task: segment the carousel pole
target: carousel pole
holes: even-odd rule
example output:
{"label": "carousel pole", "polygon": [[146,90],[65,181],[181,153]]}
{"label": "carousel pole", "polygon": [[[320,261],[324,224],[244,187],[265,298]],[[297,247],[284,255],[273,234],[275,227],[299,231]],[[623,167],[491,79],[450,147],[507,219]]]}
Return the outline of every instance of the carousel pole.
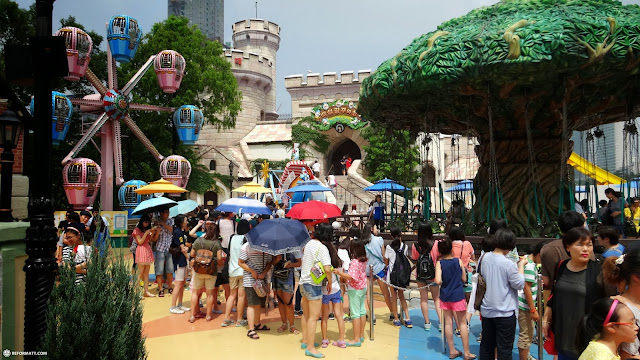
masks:
{"label": "carousel pole", "polygon": [[30,188],[29,211],[30,226],[26,232],[26,251],[28,257],[23,268],[26,274],[24,328],[24,351],[43,351],[41,345],[46,329],[46,315],[48,302],[54,283],[54,271],[57,267],[54,252],[57,239],[54,224],[54,205],[51,196],[51,149],[52,143],[51,120],[52,106],[51,97],[53,72],[50,55],[53,47],[46,43],[52,43],[52,13],[54,0],[36,0],[36,38],[32,46],[36,46],[34,53],[37,54],[34,59],[35,67],[35,110],[33,156],[42,166],[32,166],[30,173]]}

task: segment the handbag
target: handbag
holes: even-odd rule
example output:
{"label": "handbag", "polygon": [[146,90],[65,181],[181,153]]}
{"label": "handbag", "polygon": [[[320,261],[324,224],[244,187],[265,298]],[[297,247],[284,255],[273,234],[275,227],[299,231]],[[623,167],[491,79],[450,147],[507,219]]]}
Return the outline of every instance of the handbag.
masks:
{"label": "handbag", "polygon": [[289,279],[291,272],[291,268],[285,268],[286,262],[287,264],[286,256],[287,255],[285,255],[282,260],[275,264],[273,272],[273,277],[279,280],[286,281]]}
{"label": "handbag", "polygon": [[481,273],[481,261],[484,255],[484,253],[478,261],[477,272],[477,281],[474,306],[474,310],[480,311],[483,299],[486,292],[486,283],[484,278]]}
{"label": "handbag", "polygon": [[264,280],[256,279],[253,285],[252,286],[258,297],[266,297],[268,293],[268,289],[265,281]]}
{"label": "handbag", "polygon": [[324,268],[324,267],[320,261],[317,261],[317,256],[319,252],[320,248],[318,248],[314,257],[315,260],[312,267],[310,271],[310,275],[315,284],[321,285],[326,278],[326,274]]}
{"label": "handbag", "polygon": [[181,249],[180,246],[177,246],[173,244],[171,244],[168,251],[171,255],[177,255],[181,253]]}
{"label": "handbag", "polygon": [[544,344],[543,346],[546,351],[549,355],[556,355],[558,354],[557,350],[555,346],[555,336],[552,329],[548,329],[548,336],[545,337]]}

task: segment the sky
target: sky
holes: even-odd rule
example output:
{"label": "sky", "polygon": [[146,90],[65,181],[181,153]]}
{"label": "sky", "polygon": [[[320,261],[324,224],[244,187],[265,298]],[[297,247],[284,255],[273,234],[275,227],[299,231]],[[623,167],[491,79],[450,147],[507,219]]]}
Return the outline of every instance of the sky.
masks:
{"label": "sky", "polygon": [[[284,76],[296,74],[317,73],[366,70],[375,70],[383,61],[394,56],[415,38],[434,29],[441,23],[453,18],[461,16],[478,7],[494,4],[498,0],[401,0],[391,1],[369,0],[326,0],[320,1],[298,0],[258,0],[258,18],[274,22],[281,27],[281,42],[277,57],[277,92],[276,109],[281,114],[291,113],[291,99],[284,86]],[[58,0],[54,2],[53,22],[54,32],[59,26],[59,20],[72,15],[89,30],[103,29],[112,15],[121,14],[132,16],[138,20],[143,32],[149,31],[154,23],[162,21],[167,18],[167,0]],[[225,17],[225,42],[231,41],[231,25],[238,21],[256,17],[256,0],[226,0],[224,5]],[[35,0],[16,0],[23,9],[29,7]],[[640,0],[623,0],[622,4],[640,4]]]}

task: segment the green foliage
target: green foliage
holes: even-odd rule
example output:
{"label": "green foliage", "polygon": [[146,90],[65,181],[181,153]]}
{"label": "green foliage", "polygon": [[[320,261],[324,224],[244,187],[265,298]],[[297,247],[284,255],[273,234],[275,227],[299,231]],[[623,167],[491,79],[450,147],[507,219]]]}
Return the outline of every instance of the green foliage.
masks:
{"label": "green foliage", "polygon": [[292,143],[300,143],[299,151],[300,150],[299,158],[302,159],[306,158],[309,147],[319,153],[326,153],[328,150],[331,143],[327,135],[317,129],[312,125],[316,122],[312,116],[308,116],[303,118],[297,123],[292,126]]}
{"label": "green foliage", "polygon": [[369,175],[367,179],[372,182],[385,178],[390,178],[408,187],[416,186],[420,173],[416,170],[419,164],[419,153],[408,131],[402,130],[390,130],[386,131],[384,128],[369,126],[362,131],[362,135],[370,144],[363,149],[368,153],[364,160],[364,164]]}
{"label": "green foliage", "polygon": [[75,263],[71,261],[60,268],[60,280],[52,292],[47,315],[47,329],[43,342],[43,349],[48,352],[44,359],[146,359],[145,339],[142,335],[142,320],[143,310],[140,301],[141,290],[136,281],[131,281],[130,265],[123,260],[122,256],[116,256],[112,252],[108,258],[99,256],[97,251],[93,251],[91,260],[88,265],[86,281],[76,286]]}
{"label": "green foliage", "polygon": [[[4,55],[4,45],[14,45],[27,44],[30,37],[35,35],[35,4],[31,6],[28,10],[21,9],[16,2],[9,0],[0,0],[0,50]],[[4,56],[0,56],[0,74],[4,76],[5,72],[4,61]]]}

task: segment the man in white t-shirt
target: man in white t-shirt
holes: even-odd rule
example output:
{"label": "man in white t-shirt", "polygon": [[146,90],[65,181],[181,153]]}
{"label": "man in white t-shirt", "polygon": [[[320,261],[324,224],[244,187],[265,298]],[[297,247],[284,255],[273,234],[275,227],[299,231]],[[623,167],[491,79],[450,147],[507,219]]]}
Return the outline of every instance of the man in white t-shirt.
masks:
{"label": "man in white t-shirt", "polygon": [[332,174],[334,173],[330,173],[327,178],[328,184],[331,190],[335,197],[336,191],[337,183],[334,175]]}
{"label": "man in white t-shirt", "polygon": [[312,170],[315,177],[318,178],[320,177],[320,165],[318,162],[318,160],[315,160],[313,165],[312,166]]}

